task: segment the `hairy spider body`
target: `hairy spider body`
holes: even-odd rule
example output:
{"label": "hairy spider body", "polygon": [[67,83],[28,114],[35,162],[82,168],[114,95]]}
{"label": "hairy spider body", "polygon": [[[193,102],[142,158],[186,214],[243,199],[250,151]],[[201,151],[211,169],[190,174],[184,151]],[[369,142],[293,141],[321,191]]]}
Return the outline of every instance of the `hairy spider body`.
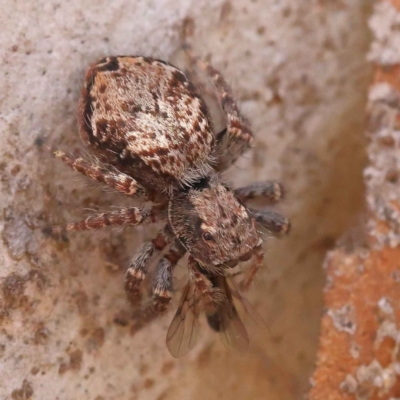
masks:
{"label": "hairy spider body", "polygon": [[201,177],[211,172],[210,160],[214,147],[215,139],[211,122],[206,105],[193,86],[182,72],[162,61],[141,57],[109,57],[100,61],[87,71],[79,108],[80,131],[84,141],[101,160],[134,178],[150,191],[170,191]]}
{"label": "hairy spider body", "polygon": [[263,225],[276,235],[287,232],[289,225],[288,220],[277,213],[256,211],[246,206],[246,200],[261,196],[271,204],[280,200],[283,193],[281,185],[275,182],[264,182],[233,190],[229,189],[221,180],[218,173],[232,165],[241,154],[250,147],[253,136],[247,123],[240,114],[229,88],[217,70],[196,58],[187,51],[191,67],[203,70],[213,82],[217,97],[226,116],[226,130],[215,132],[206,104],[195,87],[183,72],[166,62],[150,58],[136,56],[107,57],[88,68],[79,106],[79,125],[82,138],[91,151],[100,161],[100,165],[92,165],[79,158],[73,159],[61,152],[55,152],[70,167],[129,196],[134,196],[157,203],[149,210],[133,207],[89,217],[83,221],[67,225],[67,230],[95,229],[109,225],[129,225],[166,220],[166,225],[156,238],[146,243],[132,260],[126,273],[125,288],[130,300],[137,303],[141,296],[140,286],[148,271],[151,261],[166,248],[170,248],[161,258],[154,271],[152,291],[153,299],[145,308],[138,311],[139,326],[166,309],[172,296],[172,272],[178,261],[189,251],[189,274],[196,289],[205,299],[220,295],[219,285],[227,294],[228,288],[224,282],[212,277],[225,275],[228,270],[240,262],[255,258],[244,286],[248,286],[262,261],[262,241],[256,229],[256,223]]}

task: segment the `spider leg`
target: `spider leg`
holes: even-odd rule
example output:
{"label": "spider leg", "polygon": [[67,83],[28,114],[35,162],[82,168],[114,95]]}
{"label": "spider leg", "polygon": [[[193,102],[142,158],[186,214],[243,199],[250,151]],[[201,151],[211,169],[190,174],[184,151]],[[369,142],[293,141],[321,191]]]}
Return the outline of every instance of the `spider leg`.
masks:
{"label": "spider leg", "polygon": [[239,316],[232,297],[232,291],[229,286],[225,277],[221,275],[214,275],[207,272],[202,266],[197,263],[192,261],[192,273],[194,277],[194,281],[197,291],[201,294],[204,305],[204,309],[209,326],[215,331],[220,333],[222,341],[228,346],[243,351],[247,350],[249,343],[249,339],[248,334]]}
{"label": "spider leg", "polygon": [[261,245],[254,248],[254,250],[255,260],[251,266],[247,276],[239,285],[241,289],[246,290],[247,290],[254,279],[255,276],[261,266],[263,262],[264,256],[264,252],[262,247]]}
{"label": "spider leg", "polygon": [[206,312],[209,311],[214,310],[217,299],[220,293],[214,288],[212,283],[205,272],[199,265],[197,261],[193,258],[189,257],[188,265],[189,269],[189,278],[193,283],[196,289],[202,298],[202,299]]}
{"label": "spider leg", "polygon": [[266,181],[262,182],[256,182],[248,186],[240,188],[234,190],[234,192],[240,201],[245,202],[257,198],[261,197],[266,200],[270,204],[274,204],[280,201],[284,196],[284,188],[280,183],[272,181]]}
{"label": "spider leg", "polygon": [[[68,223],[65,228],[66,231],[70,231],[93,230],[102,228],[106,226],[117,225],[128,225],[135,226],[147,222],[154,223],[161,219],[163,215],[159,206],[154,206],[149,210],[145,210],[138,207],[126,207],[113,211],[96,214],[89,216],[85,219],[78,222]],[[56,227],[54,230],[60,229]]]}
{"label": "spider leg", "polygon": [[167,225],[163,230],[161,230],[155,238],[143,244],[142,248],[137,253],[133,258],[125,274],[125,291],[130,302],[135,305],[140,301],[141,297],[141,290],[140,292],[141,285],[148,271],[151,261],[164,250],[165,247],[170,243],[172,236]]}
{"label": "spider leg", "polygon": [[191,51],[190,46],[185,45],[184,48],[190,63],[206,73],[211,79],[216,89],[218,100],[226,116],[227,122],[227,128],[217,134],[217,147],[216,151],[217,161],[215,168],[218,172],[224,170],[236,161],[245,151],[249,149],[253,140],[253,135],[248,123],[240,113],[237,105],[233,97],[231,89],[222,77],[221,73],[208,63],[195,57]]}
{"label": "spider leg", "polygon": [[105,184],[112,188],[129,196],[135,196],[140,197],[146,200],[151,200],[150,195],[147,190],[136,181],[128,175],[121,172],[116,172],[106,171],[98,166],[92,165],[81,158],[71,158],[61,151],[56,151],[54,154],[56,158],[60,159],[67,165],[76,171],[92,179]]}
{"label": "spider leg", "polygon": [[262,211],[251,209],[249,210],[251,214],[260,225],[273,234],[277,236],[282,236],[287,234],[290,230],[291,225],[289,219],[276,212],[270,211]]}
{"label": "spider leg", "polygon": [[148,303],[143,307],[136,310],[133,316],[134,323],[130,332],[135,332],[153,320],[158,316],[166,311],[172,297],[173,286],[172,285],[172,273],[174,268],[180,259],[184,256],[186,249],[176,240],[174,240],[171,245],[169,250],[159,261],[154,272],[152,288],[152,297]]}

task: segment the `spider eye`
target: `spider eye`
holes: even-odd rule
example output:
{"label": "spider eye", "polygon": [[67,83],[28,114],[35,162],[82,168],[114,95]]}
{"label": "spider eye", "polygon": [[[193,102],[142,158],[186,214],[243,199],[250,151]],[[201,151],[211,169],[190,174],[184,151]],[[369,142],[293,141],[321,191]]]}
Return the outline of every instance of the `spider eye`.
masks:
{"label": "spider eye", "polygon": [[204,240],[207,241],[213,241],[214,239],[213,235],[209,232],[205,232],[203,235]]}

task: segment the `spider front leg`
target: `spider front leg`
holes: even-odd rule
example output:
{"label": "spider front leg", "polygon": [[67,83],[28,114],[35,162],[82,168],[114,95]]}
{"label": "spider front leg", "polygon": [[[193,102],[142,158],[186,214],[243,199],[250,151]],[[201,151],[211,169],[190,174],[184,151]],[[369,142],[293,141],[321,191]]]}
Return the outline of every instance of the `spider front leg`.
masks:
{"label": "spider front leg", "polygon": [[141,299],[141,291],[140,289],[143,281],[147,273],[152,260],[163,251],[165,247],[169,244],[172,238],[172,235],[167,225],[162,231],[160,231],[156,237],[150,241],[146,242],[132,260],[125,274],[125,291],[129,300],[132,305],[136,305]]}
{"label": "spider front leg", "polygon": [[254,279],[255,276],[259,269],[262,265],[264,257],[264,253],[263,249],[261,245],[260,245],[254,248],[254,254],[255,258],[251,266],[247,276],[239,285],[242,290],[247,290]]}
{"label": "spider front leg", "polygon": [[238,159],[245,151],[249,149],[253,140],[253,134],[246,120],[240,113],[229,86],[225,81],[220,72],[213,67],[208,63],[195,57],[192,53],[189,45],[185,45],[184,49],[191,64],[207,74],[211,79],[214,84],[217,94],[218,100],[226,116],[227,127],[217,135],[217,148],[216,152],[218,162],[215,167],[218,172],[226,169]]}
{"label": "spider front leg", "polygon": [[210,279],[206,276],[207,274],[193,257],[189,257],[188,263],[189,271],[189,278],[193,283],[197,291],[200,295],[202,299],[206,312],[214,311],[215,304],[223,300],[223,293],[214,288],[212,283]]}
{"label": "spider front leg", "polygon": [[283,216],[279,213],[271,211],[262,211],[251,209],[249,209],[251,214],[260,225],[268,231],[277,236],[281,236],[285,235],[289,233],[291,227],[289,219]]}
{"label": "spider front leg", "polygon": [[134,323],[131,330],[133,333],[140,329],[161,314],[165,312],[172,298],[173,287],[172,282],[172,273],[174,268],[178,262],[184,255],[186,251],[184,247],[176,240],[172,242],[172,243],[167,253],[161,258],[156,267],[153,278],[152,291],[152,297],[144,307],[137,309],[133,315]]}
{"label": "spider front leg", "polygon": [[56,151],[54,154],[56,158],[60,159],[67,165],[76,171],[92,179],[105,184],[114,189],[127,195],[140,197],[146,200],[151,200],[151,197],[147,190],[131,177],[121,172],[111,172],[103,169],[98,166],[92,165],[80,158],[74,158],[67,156],[63,151]]}
{"label": "spider front leg", "polygon": [[284,188],[280,183],[272,181],[266,181],[262,182],[256,182],[248,186],[247,186],[233,190],[238,199],[244,202],[258,198],[262,198],[267,201],[268,204],[275,204],[284,198]]}

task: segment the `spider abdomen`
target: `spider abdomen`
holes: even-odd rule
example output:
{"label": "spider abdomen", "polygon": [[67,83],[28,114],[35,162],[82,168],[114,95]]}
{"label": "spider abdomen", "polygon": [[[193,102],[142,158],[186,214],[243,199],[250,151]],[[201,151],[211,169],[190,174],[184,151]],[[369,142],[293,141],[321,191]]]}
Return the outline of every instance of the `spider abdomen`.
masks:
{"label": "spider abdomen", "polygon": [[193,85],[180,70],[162,61],[144,57],[107,57],[90,67],[86,75],[79,108],[79,119],[81,135],[96,156],[134,178],[144,186],[164,190],[166,186],[177,186],[202,176],[207,171],[215,139],[211,121],[205,104]]}

